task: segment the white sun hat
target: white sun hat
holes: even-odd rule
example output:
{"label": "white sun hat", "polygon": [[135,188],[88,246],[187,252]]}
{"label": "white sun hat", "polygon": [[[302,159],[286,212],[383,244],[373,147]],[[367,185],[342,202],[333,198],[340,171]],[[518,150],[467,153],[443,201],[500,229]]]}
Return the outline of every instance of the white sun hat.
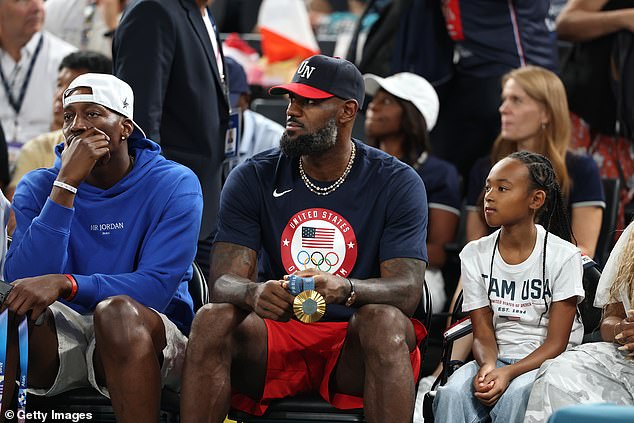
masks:
{"label": "white sun hat", "polygon": [[432,130],[437,121],[439,110],[439,101],[437,93],[431,84],[425,79],[419,75],[407,72],[403,72],[384,78],[371,74],[364,74],[365,89],[366,93],[373,96],[381,88],[396,97],[413,103],[425,119],[428,131]]}

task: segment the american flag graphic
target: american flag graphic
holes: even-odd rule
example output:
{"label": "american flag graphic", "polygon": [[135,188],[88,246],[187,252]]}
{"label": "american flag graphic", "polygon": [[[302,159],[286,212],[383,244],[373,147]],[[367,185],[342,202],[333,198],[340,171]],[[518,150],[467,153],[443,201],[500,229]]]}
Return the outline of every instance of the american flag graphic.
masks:
{"label": "american flag graphic", "polygon": [[303,226],[302,229],[302,248],[321,248],[332,249],[334,243],[335,229],[319,228]]}

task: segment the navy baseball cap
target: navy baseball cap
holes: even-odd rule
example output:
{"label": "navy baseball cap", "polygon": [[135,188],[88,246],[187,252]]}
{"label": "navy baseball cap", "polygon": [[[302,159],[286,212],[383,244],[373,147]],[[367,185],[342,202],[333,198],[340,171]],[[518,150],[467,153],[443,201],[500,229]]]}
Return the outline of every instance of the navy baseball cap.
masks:
{"label": "navy baseball cap", "polygon": [[345,59],[330,57],[322,55],[315,55],[300,63],[298,68],[290,83],[272,87],[268,92],[272,95],[283,95],[291,92],[302,97],[313,99],[324,99],[336,96],[344,100],[355,99],[360,107],[363,105],[365,90],[363,77],[355,65]]}
{"label": "navy baseball cap", "polygon": [[241,94],[249,94],[250,90],[244,68],[237,61],[230,57],[225,56],[225,61],[228,77],[230,102],[232,107],[237,108],[238,100]]}

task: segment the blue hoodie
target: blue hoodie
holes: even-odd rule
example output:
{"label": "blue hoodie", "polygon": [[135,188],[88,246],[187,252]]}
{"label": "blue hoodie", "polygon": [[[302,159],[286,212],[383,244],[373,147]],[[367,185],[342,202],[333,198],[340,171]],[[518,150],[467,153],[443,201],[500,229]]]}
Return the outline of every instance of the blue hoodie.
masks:
{"label": "blue hoodie", "polygon": [[12,207],[15,213],[17,224],[7,256],[4,275],[7,281],[47,274],[73,274],[79,286],[74,300],[66,304],[81,314],[91,314],[98,302],[115,295],[127,295],[139,302],[165,314],[184,333],[188,335],[194,313],[187,285],[192,275],[192,263],[195,255],[202,212],[202,193],[197,177],[188,168],[161,157],[159,145],[138,135],[136,131],[128,141],[130,153],[134,156],[134,165],[131,172],[109,189],[104,190],[85,183],[80,184],[72,209],[63,207],[48,198],[61,166],[60,155],[64,144],[56,146],[57,159],[53,168],[33,170],[21,180],[14,195]]}

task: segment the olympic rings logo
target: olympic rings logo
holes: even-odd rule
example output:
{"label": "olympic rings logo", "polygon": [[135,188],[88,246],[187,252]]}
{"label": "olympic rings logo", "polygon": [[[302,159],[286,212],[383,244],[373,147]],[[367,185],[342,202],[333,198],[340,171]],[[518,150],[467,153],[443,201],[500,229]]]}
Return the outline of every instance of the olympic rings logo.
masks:
{"label": "olympic rings logo", "polygon": [[310,254],[305,250],[300,250],[297,255],[297,260],[299,264],[304,266],[304,269],[308,268],[310,264],[314,265],[321,271],[329,272],[331,269],[339,263],[340,259],[338,255],[335,252],[331,251],[324,255],[321,251],[316,251]]}

